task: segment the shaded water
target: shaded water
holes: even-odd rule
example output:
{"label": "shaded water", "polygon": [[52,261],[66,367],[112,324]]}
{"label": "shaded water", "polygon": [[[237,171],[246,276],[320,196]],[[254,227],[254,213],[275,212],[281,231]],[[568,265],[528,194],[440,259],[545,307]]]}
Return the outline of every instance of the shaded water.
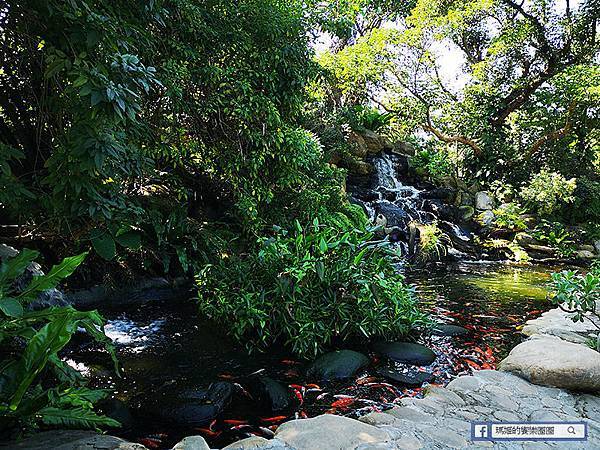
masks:
{"label": "shaded water", "polygon": [[[110,372],[107,357],[92,347],[82,347],[68,355],[71,363],[90,373],[94,384],[111,389],[115,396],[126,403],[133,416],[128,428],[120,432],[125,438],[166,449],[183,436],[193,434],[203,434],[214,448],[253,434],[268,436],[279,422],[299,417],[312,416],[326,412],[355,416],[391,407],[403,397],[421,395],[421,388],[408,386],[382,378],[377,371],[384,363],[371,353],[366,342],[348,346],[371,356],[371,364],[355,378],[328,384],[321,384],[304,376],[307,362],[298,361],[283,348],[272,346],[267,353],[248,354],[243,346],[229,339],[225,334],[227,323],[216,326],[199,317],[193,301],[154,303],[124,312],[103,312],[109,320],[107,331],[117,345],[119,357],[125,376],[117,378]],[[444,384],[458,375],[482,368],[492,368],[520,339],[516,328],[548,308],[544,284],[548,278],[548,268],[520,267],[471,263],[463,264],[437,271],[431,269],[407,274],[408,281],[414,284],[425,309],[437,320],[462,326],[470,331],[465,337],[415,336],[416,340],[432,348],[439,356],[431,366],[421,368],[395,366],[394,371],[419,370],[434,374],[431,383]],[[163,405],[161,391],[176,393],[207,387],[210,383],[224,380],[237,383],[237,391],[230,404],[214,423],[200,427],[168,425],[159,417]],[[288,409],[274,413],[245,394],[251,374],[258,371],[288,386],[290,397],[294,399]]]}

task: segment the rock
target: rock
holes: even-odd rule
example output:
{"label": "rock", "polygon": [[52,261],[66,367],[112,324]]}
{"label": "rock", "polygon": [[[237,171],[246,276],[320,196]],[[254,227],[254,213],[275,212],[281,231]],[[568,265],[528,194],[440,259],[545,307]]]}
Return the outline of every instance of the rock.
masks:
{"label": "rock", "polygon": [[394,143],[386,136],[380,135],[380,141],[384,151],[393,151],[394,147]]}
{"label": "rock", "polygon": [[488,192],[484,191],[480,191],[475,194],[475,206],[477,210],[493,210],[493,201],[491,197]]}
{"label": "rock", "polygon": [[584,259],[595,259],[596,257],[595,253],[591,251],[587,250],[577,250],[576,252],[575,250],[575,255],[577,258]]}
{"label": "rock", "polygon": [[600,390],[600,353],[593,350],[583,345],[567,342],[555,337],[545,336],[531,338],[516,346],[504,360],[499,365],[500,370],[511,372],[535,384],[543,385],[582,391],[594,392]]}
{"label": "rock", "polygon": [[435,376],[431,373],[427,372],[415,371],[411,371],[404,373],[397,370],[392,369],[388,368],[378,368],[377,373],[382,376],[391,380],[410,386],[419,386],[426,382],[430,382]]}
{"label": "rock", "polygon": [[363,176],[372,174],[374,170],[373,166],[365,161],[359,161],[355,161],[350,164],[349,168],[349,172],[356,175],[361,175]]}
{"label": "rock", "polygon": [[92,431],[74,430],[54,430],[37,433],[30,437],[21,440],[5,443],[0,443],[0,449],[7,450],[86,450],[90,449],[97,450],[146,450],[146,447],[140,444],[128,442],[120,438],[112,436],[98,434]]}
{"label": "rock", "polygon": [[[62,292],[55,288],[51,288],[40,293],[37,298],[29,304],[29,309],[36,310],[56,306],[67,306],[69,303],[65,298]],[[14,287],[18,292],[22,292],[30,283],[34,276],[44,275],[40,265],[36,262],[31,262],[22,275],[15,280]],[[12,247],[4,244],[0,244],[0,261],[17,256],[20,252]]]}
{"label": "rock", "polygon": [[283,424],[277,429],[275,437],[295,449],[310,450],[329,450],[354,449],[362,444],[384,442],[390,439],[388,433],[376,427],[345,417],[328,414],[309,419],[295,420]]}
{"label": "rock", "polygon": [[432,330],[432,334],[442,336],[462,336],[468,334],[469,332],[468,330],[460,326],[449,324],[436,324]]}
{"label": "rock", "polygon": [[472,219],[475,213],[475,209],[471,206],[467,205],[463,205],[458,207],[459,214],[462,221],[468,221]]}
{"label": "rock", "polygon": [[407,142],[399,141],[398,141],[393,144],[393,147],[391,151],[396,154],[411,156],[415,155],[416,151],[415,147],[411,144]]}
{"label": "rock", "polygon": [[485,211],[479,215],[479,220],[483,226],[491,226],[494,222],[495,218],[495,214],[491,211],[487,210]]}
{"label": "rock", "polygon": [[370,130],[365,130],[360,133],[365,143],[367,148],[367,152],[372,155],[378,154],[383,150],[384,146],[382,142],[381,137],[376,133]]}
{"label": "rock", "polygon": [[551,247],[542,245],[529,244],[525,246],[526,249],[542,253],[551,255],[555,253],[555,249]]}
{"label": "rock", "polygon": [[174,446],[172,450],[210,450],[210,448],[203,437],[198,435],[190,436],[186,437]]}
{"label": "rock", "polygon": [[577,250],[581,251],[585,251],[589,252],[593,254],[595,252],[595,248],[593,245],[583,244],[578,246]]}
{"label": "rock", "polygon": [[436,354],[431,349],[419,344],[404,342],[381,342],[373,345],[373,348],[376,352],[385,356],[396,362],[405,363],[416,365],[429,365],[435,360]]}
{"label": "rock", "polygon": [[132,428],[134,420],[128,406],[121,400],[114,398],[109,398],[98,403],[97,406],[101,409],[102,413],[108,417],[118,421],[121,425],[121,429],[126,430]]}
{"label": "rock", "polygon": [[324,354],[313,363],[308,369],[307,374],[310,377],[325,381],[352,377],[362,368],[369,364],[370,360],[364,354],[351,350],[340,350]]}
{"label": "rock", "polygon": [[362,158],[366,157],[367,153],[367,146],[365,140],[361,135],[357,133],[352,131],[349,135],[347,140],[350,145],[350,152],[352,155],[362,159]]}
{"label": "rock", "polygon": [[234,393],[234,387],[231,383],[225,382],[212,383],[206,390],[187,390],[177,393],[170,391],[163,392],[161,396],[154,400],[150,407],[144,409],[144,413],[149,409],[154,410],[156,415],[166,422],[176,424],[180,426],[186,426],[193,427],[202,426],[210,422],[226,409],[230,403]]}
{"label": "rock", "polygon": [[524,247],[530,245],[538,245],[539,241],[529,234],[524,232],[520,232],[515,235],[515,240],[519,245]]}
{"label": "rock", "polygon": [[250,385],[250,390],[253,396],[265,407],[273,411],[279,411],[288,408],[290,405],[290,392],[287,387],[269,377],[263,376],[251,380]]}
{"label": "rock", "polygon": [[594,246],[596,250],[597,251],[595,252],[600,254],[600,240],[598,240],[594,242]]}
{"label": "rock", "polygon": [[259,449],[267,447],[273,441],[257,436],[252,436],[250,437],[231,444],[223,448],[223,450],[248,450]]}
{"label": "rock", "polygon": [[400,207],[388,202],[383,201],[378,203],[376,208],[378,214],[384,215],[387,220],[387,227],[391,228],[396,227],[406,228],[407,223],[410,219],[407,213]]}
{"label": "rock", "polygon": [[451,201],[455,194],[454,190],[449,188],[441,187],[439,188],[435,188],[421,193],[421,198],[428,199],[438,199],[442,200]]}

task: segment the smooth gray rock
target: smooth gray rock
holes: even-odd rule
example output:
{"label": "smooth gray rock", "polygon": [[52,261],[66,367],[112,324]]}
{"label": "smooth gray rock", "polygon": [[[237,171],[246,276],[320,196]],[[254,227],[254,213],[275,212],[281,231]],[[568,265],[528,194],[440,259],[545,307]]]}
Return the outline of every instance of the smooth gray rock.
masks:
{"label": "smooth gray rock", "polygon": [[186,437],[174,446],[172,450],[210,450],[210,448],[203,437],[198,435],[193,435],[195,436],[190,436]]}
{"label": "smooth gray rock", "polygon": [[467,334],[470,332],[466,328],[459,326],[451,324],[436,324],[432,330],[432,334],[436,335],[445,336],[462,336]]}
{"label": "smooth gray rock", "polygon": [[522,377],[535,384],[550,386],[582,391],[595,392],[600,391],[600,354],[586,346],[569,342],[551,336],[540,336],[526,341],[516,346],[504,360],[499,365],[500,370],[511,372]]}
{"label": "smooth gray rock", "polygon": [[422,345],[408,342],[380,342],[373,345],[373,350],[378,353],[396,362],[405,363],[416,365],[429,365],[435,360],[436,354],[430,349]]}
{"label": "smooth gray rock", "polygon": [[310,450],[329,450],[352,449],[362,444],[371,443],[387,442],[391,439],[386,432],[376,427],[345,417],[328,414],[309,419],[294,420],[283,424],[277,429],[275,437],[295,449]]}
{"label": "smooth gray rock", "polygon": [[477,210],[493,210],[493,200],[487,191],[480,191],[475,194],[475,206]]}
{"label": "smooth gray rock", "polygon": [[323,355],[314,362],[308,369],[307,374],[310,377],[325,381],[352,377],[359,370],[367,365],[370,361],[366,356],[361,353],[350,350],[338,350],[340,351],[331,352]]}

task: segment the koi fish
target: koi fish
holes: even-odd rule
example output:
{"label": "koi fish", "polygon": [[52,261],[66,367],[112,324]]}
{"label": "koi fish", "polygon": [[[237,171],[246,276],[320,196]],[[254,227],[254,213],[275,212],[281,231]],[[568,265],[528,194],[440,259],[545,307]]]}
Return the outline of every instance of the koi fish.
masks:
{"label": "koi fish", "polygon": [[148,438],[143,438],[138,440],[139,443],[147,447],[153,449],[155,449],[159,448],[162,443],[162,441],[158,439]]}
{"label": "koi fish", "polygon": [[207,428],[194,428],[194,430],[198,431],[204,435],[205,435],[210,438],[215,438],[221,435],[222,433],[222,431],[213,431]]}
{"label": "koi fish", "polygon": [[339,408],[346,408],[353,404],[356,400],[353,398],[343,398],[333,402],[330,407]]}
{"label": "koi fish", "polygon": [[224,419],[226,420],[223,420],[223,423],[231,425],[243,425],[248,424],[248,421],[246,420],[228,419]]}
{"label": "koi fish", "polygon": [[301,405],[305,402],[304,401],[302,394],[298,390],[294,389],[293,391],[295,395],[298,400],[300,405]]}
{"label": "koi fish", "polygon": [[268,437],[274,437],[275,435],[275,433],[271,430],[269,428],[263,427],[259,427],[262,433]]}
{"label": "koi fish", "polygon": [[288,418],[286,417],[288,416],[280,415],[282,416],[278,416],[266,418],[260,418],[260,421],[264,423],[271,423],[280,422]]}

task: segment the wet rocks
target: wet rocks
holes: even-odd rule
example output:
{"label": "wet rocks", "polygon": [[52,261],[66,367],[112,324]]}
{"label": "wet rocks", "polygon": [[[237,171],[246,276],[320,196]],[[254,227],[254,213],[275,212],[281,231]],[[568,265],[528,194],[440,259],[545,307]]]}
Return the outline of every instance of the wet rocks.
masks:
{"label": "wet rocks", "polygon": [[324,381],[347,378],[354,376],[359,370],[369,364],[369,359],[361,353],[350,350],[341,350],[325,354],[316,360],[308,369],[307,374],[309,377],[318,379]]}
{"label": "wet rocks", "polygon": [[382,355],[396,362],[418,365],[429,365],[435,360],[436,355],[431,349],[419,344],[404,342],[381,342],[373,345],[373,350]]}
{"label": "wet rocks", "polygon": [[415,370],[403,372],[399,370],[392,368],[380,368],[376,370],[378,374],[388,379],[404,384],[408,386],[419,386],[426,382],[431,381],[434,377],[433,373]]}
{"label": "wet rocks", "polygon": [[169,391],[163,392],[161,400],[152,405],[156,415],[162,420],[182,426],[202,426],[208,423],[216,417],[227,408],[231,401],[235,390],[234,386],[228,382],[218,382],[210,385],[207,389],[201,390],[188,390],[178,393],[174,393]]}
{"label": "wet rocks", "polygon": [[250,390],[254,397],[260,402],[262,406],[274,412],[283,410],[289,407],[291,398],[289,389],[285,386],[269,377],[261,376],[250,381]]}
{"label": "wet rocks", "polygon": [[432,334],[440,336],[462,336],[468,334],[468,330],[460,326],[449,324],[436,324],[432,330]]}
{"label": "wet rocks", "polygon": [[584,345],[568,342],[552,336],[536,336],[518,345],[510,352],[509,356],[500,363],[500,370],[510,372],[520,376],[533,383],[542,385],[551,386],[581,391],[595,392],[600,390],[600,354]]}
{"label": "wet rocks", "polygon": [[409,216],[402,208],[391,203],[381,201],[377,206],[377,213],[383,215],[387,220],[387,226],[391,228],[396,227],[405,227],[409,220]]}
{"label": "wet rocks", "polygon": [[171,450],[210,450],[210,448],[203,437],[198,435],[194,436],[190,436],[186,437],[174,446]]}

